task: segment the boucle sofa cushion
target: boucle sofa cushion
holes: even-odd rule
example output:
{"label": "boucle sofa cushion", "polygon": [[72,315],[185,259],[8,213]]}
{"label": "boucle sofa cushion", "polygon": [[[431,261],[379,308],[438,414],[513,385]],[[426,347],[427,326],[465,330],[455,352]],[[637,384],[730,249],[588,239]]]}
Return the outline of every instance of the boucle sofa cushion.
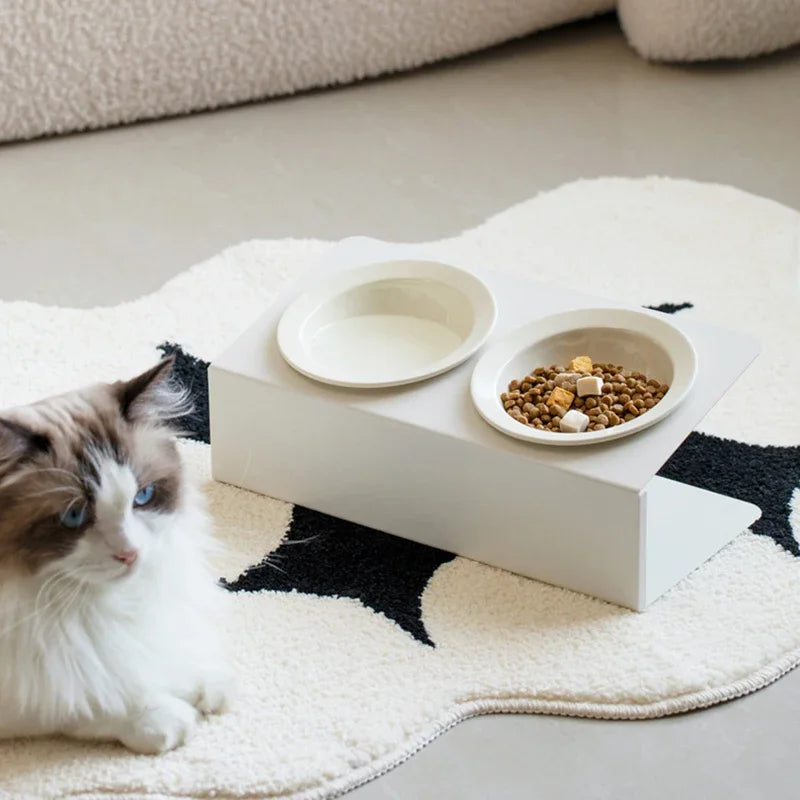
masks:
{"label": "boucle sofa cushion", "polygon": [[[409,68],[470,52],[550,26],[612,10],[616,0],[1,0],[0,5],[0,141],[34,137],[190,112],[347,82]],[[619,11],[629,41],[644,57],[656,59],[685,60],[751,55],[780,48],[800,40],[800,0],[619,0]]]}
{"label": "boucle sofa cushion", "polygon": [[322,0],[4,0],[0,4],[0,141],[116,124],[222,106],[346,82],[413,67],[476,50],[541,29],[612,9],[615,0]]}

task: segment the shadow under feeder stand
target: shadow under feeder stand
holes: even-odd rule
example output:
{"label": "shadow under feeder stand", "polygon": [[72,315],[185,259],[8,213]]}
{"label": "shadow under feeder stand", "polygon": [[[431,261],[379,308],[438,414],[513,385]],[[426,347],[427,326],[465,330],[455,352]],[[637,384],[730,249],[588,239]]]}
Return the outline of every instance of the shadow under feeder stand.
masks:
{"label": "shadow under feeder stand", "polygon": [[[750,337],[685,320],[677,322],[697,348],[699,367],[694,386],[681,405],[654,426],[617,441],[585,447],[545,447],[511,439],[484,423],[469,400],[469,385],[475,358],[436,378],[410,386],[373,391],[345,389],[320,384],[298,374],[282,359],[276,343],[276,328],[282,312],[299,293],[323,276],[369,262],[405,258],[436,259],[424,245],[398,245],[359,237],[342,241],[322,262],[290,287],[209,368],[213,476],[217,479],[560,586],[582,592],[637,610],[643,609],[757,519],[761,511],[753,505],[655,476],[656,472],[753,359],[759,348]],[[528,319],[570,309],[615,306],[613,302],[490,272],[475,264],[464,264],[489,286],[498,305],[498,321],[487,347]]]}

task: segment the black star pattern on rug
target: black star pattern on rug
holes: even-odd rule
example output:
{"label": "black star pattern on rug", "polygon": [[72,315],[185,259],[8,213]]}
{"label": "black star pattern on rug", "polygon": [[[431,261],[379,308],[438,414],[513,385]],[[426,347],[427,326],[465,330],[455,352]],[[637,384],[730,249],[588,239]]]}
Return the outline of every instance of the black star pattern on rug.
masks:
{"label": "black star pattern on rug", "polygon": [[752,503],[761,508],[763,516],[750,527],[754,533],[768,536],[795,556],[800,555],[800,547],[792,531],[790,519],[793,492],[800,487],[800,447],[784,447],[751,445],[694,432],[688,437],[660,470],[658,474],[664,477]]}
{"label": "black star pattern on rug", "polygon": [[[222,581],[230,591],[294,591],[325,596],[356,598],[373,611],[383,614],[423,644],[434,646],[422,621],[421,595],[436,569],[456,555],[295,505],[292,522],[283,543],[259,564],[252,566],[234,581]],[[793,492],[800,484],[800,448],[751,445],[693,432],[658,472],[661,476],[753,503],[762,509],[762,517],[753,525],[752,532],[767,536],[798,557],[800,548],[791,528],[790,517]],[[185,352],[178,344],[166,343],[159,348],[164,354],[175,356],[174,376],[190,390],[194,403],[193,413],[178,421],[188,437],[210,444],[208,404],[208,363]],[[670,314],[692,307],[691,303],[667,303],[647,307]]]}
{"label": "black star pattern on rug", "polygon": [[421,596],[436,568],[456,557],[452,553],[404,539],[318,512],[295,504],[290,529],[282,544],[270,555],[270,559],[245,571],[237,580],[223,583],[232,591],[258,591],[264,589],[357,599],[366,606],[385,615],[422,643],[433,646],[422,619]]}
{"label": "black star pattern on rug", "polygon": [[[428,582],[438,567],[454,558],[454,554],[336,518],[295,504],[290,527],[281,545],[260,564],[249,568],[237,580],[221,582],[231,591],[250,591],[271,590],[353,598],[393,621],[417,640],[427,645],[433,645],[422,620],[421,596]],[[175,357],[173,372],[176,379],[190,390],[194,406],[193,413],[176,422],[189,438],[210,444],[207,363],[191,355],[175,344],[165,343],[159,347],[163,354]]]}
{"label": "black star pattern on rug", "polygon": [[663,303],[659,305],[649,306],[645,306],[646,308],[668,314],[672,314],[685,309],[693,308],[693,304],[689,302],[684,302],[679,304],[667,303]]}

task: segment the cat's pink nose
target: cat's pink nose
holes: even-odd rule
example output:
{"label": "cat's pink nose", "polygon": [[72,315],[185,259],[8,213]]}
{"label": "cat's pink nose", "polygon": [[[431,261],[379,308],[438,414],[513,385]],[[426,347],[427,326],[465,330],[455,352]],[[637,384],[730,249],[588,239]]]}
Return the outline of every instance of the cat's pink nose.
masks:
{"label": "cat's pink nose", "polygon": [[114,554],[113,558],[129,566],[133,564],[138,559],[138,550],[134,549],[128,549]]}

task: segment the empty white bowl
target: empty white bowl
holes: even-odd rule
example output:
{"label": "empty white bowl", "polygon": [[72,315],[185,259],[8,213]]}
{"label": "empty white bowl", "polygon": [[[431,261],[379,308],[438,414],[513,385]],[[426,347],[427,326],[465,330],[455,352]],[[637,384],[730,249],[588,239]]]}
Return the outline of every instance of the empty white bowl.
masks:
{"label": "empty white bowl", "polygon": [[[488,350],[477,363],[471,381],[471,393],[474,404],[485,421],[502,432],[515,438],[549,445],[570,446],[599,443],[631,435],[657,423],[677,408],[694,384],[697,367],[696,352],[685,334],[656,312],[614,308],[596,308],[567,311],[538,319],[511,333]],[[650,410],[633,420],[601,431],[578,433],[565,433],[535,430],[514,420],[504,410],[500,397],[512,379],[521,379],[537,367],[555,364],[567,365],[573,358],[588,354],[596,363],[611,363],[635,370],[671,386],[664,398]]]}
{"label": "empty white bowl", "polygon": [[483,344],[493,327],[496,313],[493,297],[484,283],[467,271],[444,263],[430,261],[405,260],[374,263],[340,272],[298,297],[285,311],[278,325],[278,346],[285,360],[300,373],[322,382],[345,387],[378,388],[408,384],[440,374],[463,362]]}

